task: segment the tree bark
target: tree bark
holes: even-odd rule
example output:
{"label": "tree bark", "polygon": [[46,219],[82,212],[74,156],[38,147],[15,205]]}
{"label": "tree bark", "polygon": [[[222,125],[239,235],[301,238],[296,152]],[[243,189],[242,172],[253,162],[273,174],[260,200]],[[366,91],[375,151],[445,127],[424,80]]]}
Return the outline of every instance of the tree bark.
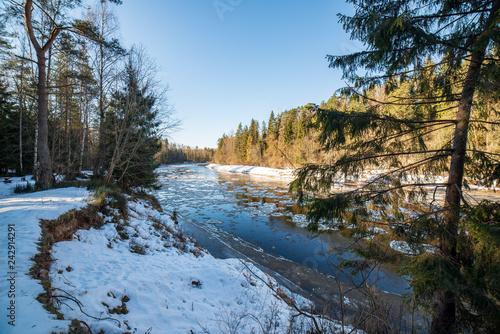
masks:
{"label": "tree bark", "polygon": [[104,40],[105,18],[105,12],[106,4],[103,0],[101,3],[101,13],[100,32],[100,36],[101,42],[99,46],[99,90],[99,138],[98,151],[96,163],[94,167],[94,174],[99,175],[103,174],[103,169],[105,161],[105,147],[104,143],[105,129],[105,118],[104,95],[104,46],[101,40]]}
{"label": "tree bark", "polygon": [[[457,239],[464,172],[470,116],[475,91],[489,41],[488,29],[500,7],[500,0],[496,0],[485,23],[485,27],[482,34],[478,37],[475,51],[471,53],[471,57],[458,106],[455,131],[453,139],[453,146],[444,206],[445,210],[443,217],[443,230],[440,242],[440,250],[443,256],[451,262],[455,261],[457,254]],[[434,315],[431,324],[431,334],[453,333],[456,322],[456,303],[454,291],[444,290],[435,292],[434,299]]]}
{"label": "tree bark", "polygon": [[36,52],[37,57],[38,75],[38,85],[37,89],[38,97],[38,107],[37,126],[38,130],[37,143],[37,147],[39,159],[39,163],[36,169],[36,178],[37,186],[42,189],[50,188],[54,182],[54,178],[52,170],[52,164],[50,152],[48,145],[48,103],[46,59],[45,54],[50,48],[63,27],[55,27],[51,32],[47,41],[42,47],[37,40],[32,23],[33,0],[27,0],[24,4],[24,10],[25,24],[29,38]]}
{"label": "tree bark", "polygon": [[38,79],[38,115],[37,119],[38,125],[38,148],[39,162],[36,179],[37,184],[39,188],[44,189],[50,188],[54,182],[54,177],[52,171],[52,165],[50,152],[48,144],[48,98],[46,82],[46,59],[44,53],[37,51]]}
{"label": "tree bark", "polygon": [[86,101],[85,106],[85,108],[83,116],[83,126],[81,139],[80,150],[79,168],[78,169],[79,174],[81,174],[83,165],[83,160],[85,148],[85,143],[86,133],[88,121],[88,104]]}
{"label": "tree bark", "polygon": [[24,176],[23,157],[23,117],[24,95],[24,84],[23,80],[24,76],[24,61],[21,61],[20,79],[20,83],[18,84],[19,104],[19,164],[20,174]]}

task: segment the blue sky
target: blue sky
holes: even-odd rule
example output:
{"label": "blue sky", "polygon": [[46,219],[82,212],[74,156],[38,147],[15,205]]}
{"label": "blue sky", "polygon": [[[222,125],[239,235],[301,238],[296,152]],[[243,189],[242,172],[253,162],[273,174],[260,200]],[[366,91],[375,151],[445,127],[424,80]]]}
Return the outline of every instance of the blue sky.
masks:
{"label": "blue sky", "polygon": [[351,41],[338,22],[336,14],[353,12],[351,7],[342,1],[322,0],[309,1],[271,0],[126,0],[115,9],[121,25],[121,33],[125,45],[142,44],[161,67],[160,78],[170,86],[168,97],[182,123],[182,129],[170,135],[172,141],[192,146],[215,147],[218,137],[237,128],[239,121],[248,124],[252,118],[262,121],[267,119],[272,109],[275,113],[312,102],[318,103],[329,98],[336,90],[344,85],[339,70],[329,69],[325,56],[329,54],[343,54],[356,51],[356,43]]}

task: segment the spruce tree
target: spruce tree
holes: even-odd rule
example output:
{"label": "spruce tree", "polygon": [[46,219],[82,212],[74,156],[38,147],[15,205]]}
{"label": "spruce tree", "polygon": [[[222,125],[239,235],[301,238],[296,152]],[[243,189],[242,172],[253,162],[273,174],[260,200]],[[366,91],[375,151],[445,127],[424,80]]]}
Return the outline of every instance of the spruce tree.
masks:
{"label": "spruce tree", "polygon": [[156,180],[154,171],[156,167],[155,156],[161,148],[159,133],[160,128],[158,95],[151,79],[147,77],[148,73],[144,69],[145,66],[150,66],[147,59],[142,50],[132,50],[122,75],[123,87],[115,91],[112,97],[111,107],[108,113],[106,121],[108,128],[105,140],[108,150],[106,182],[110,182],[112,178],[118,181],[122,188],[139,187],[153,187]]}
{"label": "spruce tree", "polygon": [[275,122],[276,122],[275,118],[274,113],[272,110],[271,112],[268,123],[267,133],[267,137],[270,137],[268,138],[273,139],[274,134],[276,125]]}
{"label": "spruce tree", "polygon": [[[375,205],[394,213],[385,217],[396,233],[415,245],[425,241],[436,244],[437,250],[432,254],[421,252],[406,263],[404,271],[412,277],[411,285],[417,301],[432,312],[431,333],[450,333],[464,330],[498,332],[500,311],[496,285],[478,284],[472,279],[478,272],[477,263],[489,263],[488,276],[498,274],[498,253],[478,251],[475,246],[485,245],[484,238],[499,246],[498,223],[491,205],[474,207],[464,199],[464,175],[472,179],[482,179],[489,185],[500,178],[498,156],[468,147],[468,134],[473,124],[483,124],[478,115],[474,117],[476,97],[484,85],[486,64],[498,69],[498,56],[495,51],[499,46],[500,0],[484,1],[349,0],[356,8],[353,16],[338,15],[345,30],[366,46],[368,50],[348,55],[327,57],[331,67],[341,68],[350,86],[343,91],[348,95],[355,95],[364,100],[364,110],[313,109],[324,150],[345,150],[343,155],[331,165],[309,165],[299,171],[297,179],[292,186],[298,192],[300,201],[310,204],[309,216],[312,228],[333,218],[342,218],[361,227],[363,221],[371,219],[369,205]],[[341,176],[358,175],[366,168],[382,168],[387,170],[359,189],[341,194],[331,193],[332,184]],[[429,187],[445,190],[443,205],[420,205],[422,214],[409,220],[398,208],[403,201],[411,201],[417,205],[425,202]],[[429,149],[429,135],[452,129],[451,139],[437,148]],[[408,84],[412,87],[406,95],[397,95],[393,93]],[[432,177],[447,172],[447,182],[439,182]],[[384,95],[373,90],[378,84],[385,89]],[[489,260],[479,262],[476,255]],[[369,242],[369,248],[378,246]],[[324,196],[311,197],[311,193]],[[417,180],[415,175],[424,175]]]}

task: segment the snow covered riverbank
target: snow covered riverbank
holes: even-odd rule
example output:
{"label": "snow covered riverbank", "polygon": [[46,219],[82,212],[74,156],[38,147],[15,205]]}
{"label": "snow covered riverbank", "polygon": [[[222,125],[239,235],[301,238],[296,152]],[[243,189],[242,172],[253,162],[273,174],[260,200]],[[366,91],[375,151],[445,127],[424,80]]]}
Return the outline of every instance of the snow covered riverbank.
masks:
{"label": "snow covered riverbank", "polygon": [[[240,165],[228,165],[210,164],[205,167],[219,172],[247,174],[255,176],[261,176],[278,178],[292,182],[295,178],[294,169],[278,169],[274,168]],[[336,184],[355,183],[359,183],[361,184],[372,181],[388,172],[388,170],[378,169],[362,171],[359,176],[355,177],[354,176],[340,177],[335,181]],[[414,175],[402,183],[423,183],[428,182],[440,184],[444,184],[448,181],[446,176],[436,176]],[[484,186],[481,180],[468,180],[468,185],[470,191],[491,192],[495,192],[500,189],[499,185],[496,183],[490,186]],[[493,200],[498,200],[498,196],[494,193],[492,193]],[[434,186],[429,186],[429,189],[434,189]],[[480,196],[478,197],[482,198],[485,196]],[[491,198],[485,197],[487,199]]]}
{"label": "snow covered riverbank", "polygon": [[[30,259],[37,253],[37,242],[40,237],[39,219],[54,219],[71,209],[84,207],[91,194],[84,189],[68,188],[13,196],[6,187],[12,187],[1,183],[0,188],[0,220],[5,234],[0,243],[2,255],[0,262],[3,277],[0,283],[0,293],[5,297],[13,287],[15,294],[11,299],[1,297],[0,333],[36,333],[67,332],[71,319],[78,319],[95,333],[102,330],[106,333],[260,333],[270,329],[274,333],[288,333],[289,328],[295,328],[290,333],[304,333],[312,321],[304,316],[295,317],[298,313],[282,298],[287,291],[250,263],[234,259],[217,259],[201,250],[177,231],[175,223],[166,215],[155,210],[146,200],[128,200],[128,220],[117,222],[104,215],[105,224],[99,229],[79,230],[70,241],[57,242],[52,249],[53,261],[49,275],[51,280],[55,304],[66,320],[57,320],[55,315],[48,313],[36,299],[44,290],[39,281],[27,275],[33,263]],[[15,269],[9,268],[7,231],[9,226],[15,226]],[[15,304],[15,326],[9,325],[6,313],[12,299]],[[7,280],[12,270],[16,272],[14,286]],[[307,301],[295,295],[299,307],[305,306]],[[326,322],[333,329],[341,329],[338,323]]]}
{"label": "snow covered riverbank", "polygon": [[278,169],[266,167],[249,166],[239,165],[226,165],[210,164],[206,166],[209,169],[215,170],[219,172],[235,173],[239,173],[252,175],[256,176],[277,177],[286,180],[292,181],[294,178],[294,169]]}

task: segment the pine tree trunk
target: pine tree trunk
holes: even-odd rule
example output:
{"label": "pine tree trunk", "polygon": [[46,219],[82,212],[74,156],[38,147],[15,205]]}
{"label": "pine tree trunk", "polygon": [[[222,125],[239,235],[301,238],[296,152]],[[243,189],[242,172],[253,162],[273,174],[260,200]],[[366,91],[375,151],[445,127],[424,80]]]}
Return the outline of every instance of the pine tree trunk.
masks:
{"label": "pine tree trunk", "polygon": [[38,77],[38,111],[37,126],[38,130],[37,143],[37,149],[39,163],[37,166],[35,158],[36,172],[36,181],[39,188],[46,189],[52,186],[54,182],[54,177],[52,171],[52,164],[50,152],[48,145],[48,100],[46,59],[45,54],[50,48],[60,32],[64,28],[57,27],[52,30],[47,41],[42,47],[39,43],[35,35],[35,30],[32,23],[32,18],[33,0],[26,0],[24,4],[24,11],[25,23],[28,35],[37,55]]}
{"label": "pine tree trunk", "polygon": [[[484,30],[477,40],[479,42],[471,56],[458,107],[456,118],[456,126],[453,141],[452,153],[444,207],[445,211],[443,218],[443,232],[440,242],[440,248],[442,255],[453,263],[457,255],[457,239],[464,172],[470,116],[473,99],[481,68],[489,41],[487,34],[496,12],[500,9],[500,0],[496,0],[486,21]],[[450,334],[454,332],[456,323],[456,301],[454,291],[436,291],[434,298],[434,315],[431,325],[431,334]]]}
{"label": "pine tree trunk", "polygon": [[[104,95],[104,47],[103,43],[100,43],[99,48],[99,116],[99,133],[98,150],[96,162],[94,168],[94,174],[102,175],[104,167],[105,162],[106,150],[104,143],[105,131],[105,118]],[[105,7],[106,3],[103,1],[101,4],[101,15],[100,38],[104,40],[105,18]]]}
{"label": "pine tree trunk", "polygon": [[72,116],[71,113],[70,92],[73,93],[72,90],[69,90],[66,96],[65,100],[65,104],[67,123],[66,139],[67,149],[67,158],[66,175],[70,174],[72,170],[71,161],[72,156],[71,141],[71,128],[72,124],[71,119]]}
{"label": "pine tree trunk", "polygon": [[79,169],[78,167],[79,174],[81,174],[83,166],[83,160],[85,148],[85,142],[86,134],[88,119],[88,108],[87,103],[86,105],[83,117],[83,126],[81,140],[81,145],[79,164]]}
{"label": "pine tree trunk", "polygon": [[87,112],[87,108],[85,106],[85,111],[83,111],[83,96],[82,96],[84,91],[87,92],[84,90],[84,86],[82,83],[80,87],[79,105],[80,121],[81,119],[82,126],[80,146],[80,153],[78,167],[78,173],[81,174],[83,162],[84,146],[85,141],[86,129]]}
{"label": "pine tree trunk", "polygon": [[38,154],[39,162],[36,179],[38,187],[42,189],[50,188],[54,182],[54,177],[52,171],[52,167],[50,151],[48,145],[48,98],[46,82],[46,59],[44,53],[37,51],[38,79]]}

